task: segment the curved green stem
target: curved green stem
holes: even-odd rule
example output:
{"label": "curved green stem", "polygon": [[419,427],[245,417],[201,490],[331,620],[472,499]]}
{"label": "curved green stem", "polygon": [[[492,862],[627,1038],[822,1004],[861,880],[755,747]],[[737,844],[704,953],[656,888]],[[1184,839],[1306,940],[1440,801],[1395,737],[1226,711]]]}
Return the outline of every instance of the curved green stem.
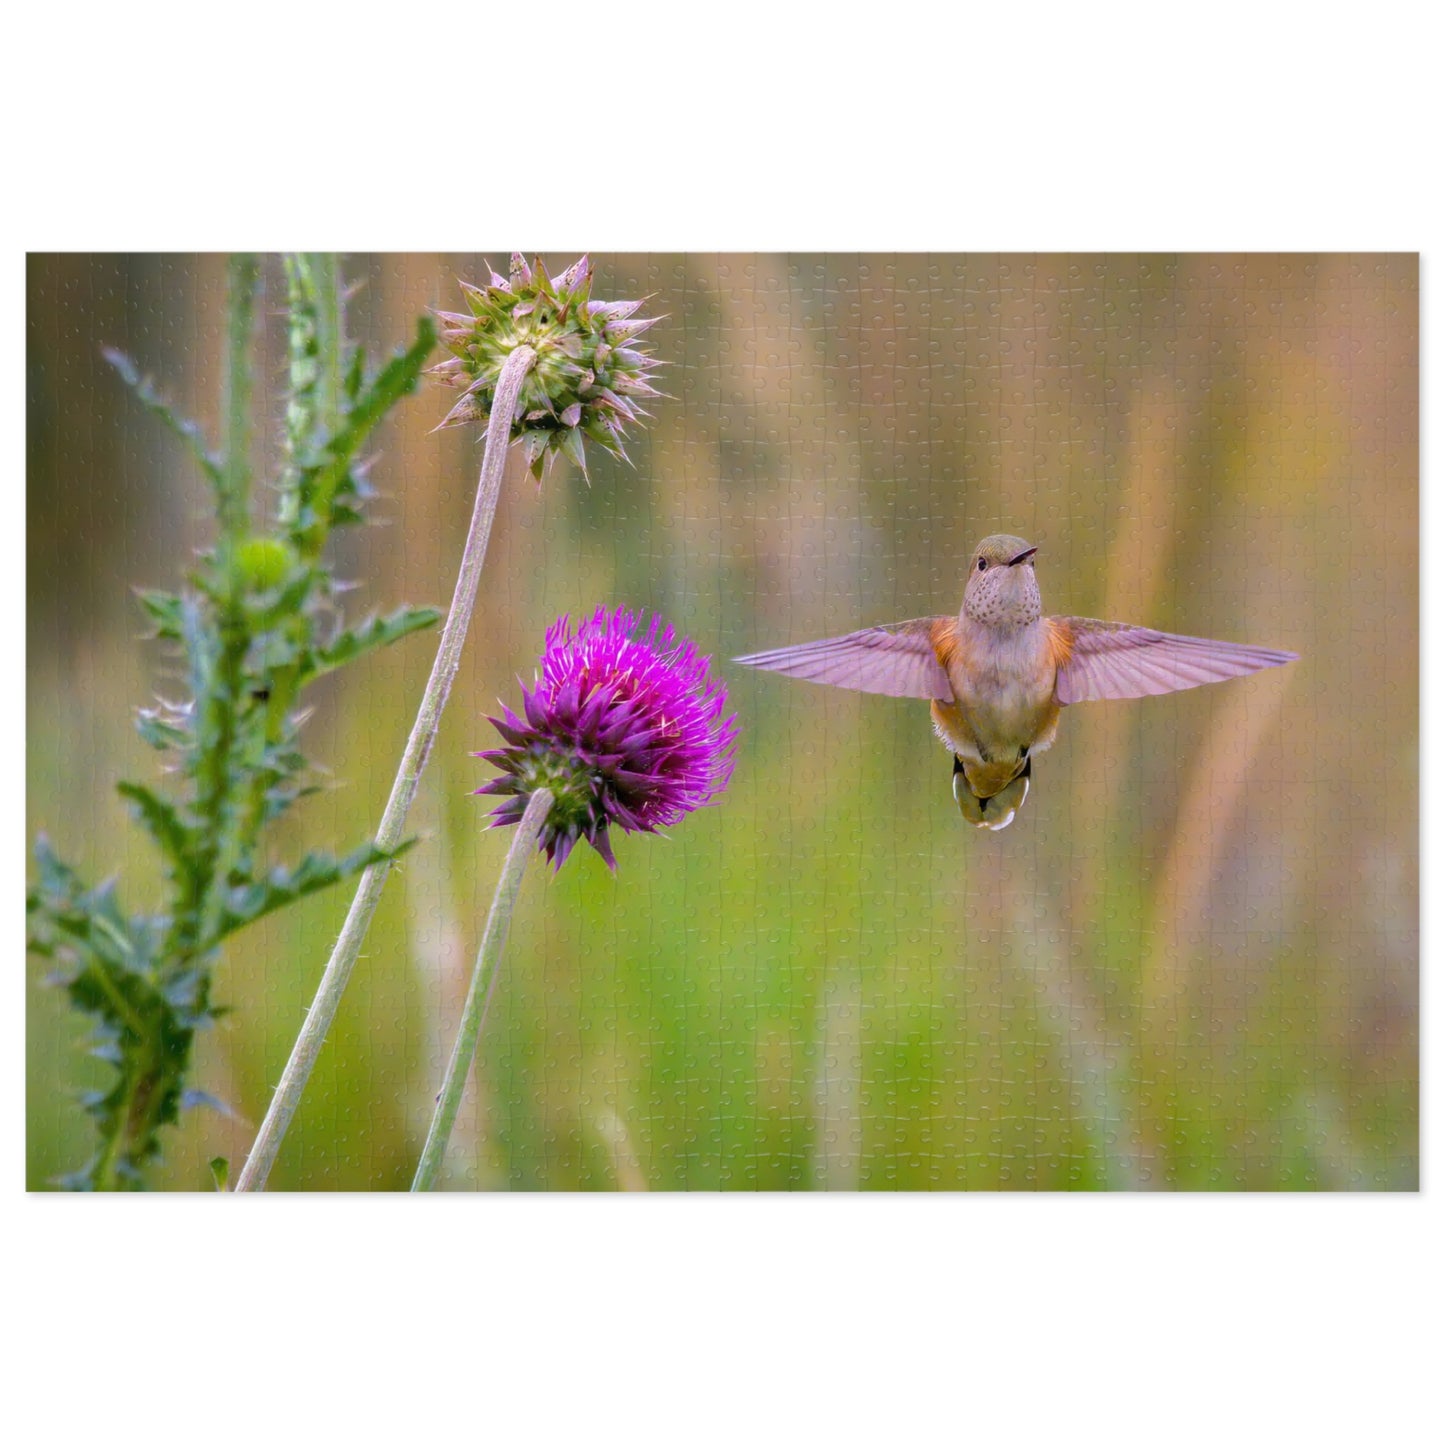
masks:
{"label": "curved green stem", "polygon": [[[440,722],[460,661],[496,509],[513,419],[523,380],[536,359],[533,349],[523,346],[513,351],[502,369],[492,403],[475,505],[452,603],[439,643],[438,653],[375,839],[377,846],[391,850],[401,843],[405,821],[438,731]],[[305,1088],[352,971],[392,863],[375,864],[363,873],[353,902],[272,1101],[236,1185],[237,1192],[262,1190]]]}
{"label": "curved green stem", "polygon": [[535,850],[552,802],[550,789],[534,790],[515,833],[500,876],[478,954],[457,1035],[411,1192],[432,1190],[442,1164],[498,976],[500,960],[526,864]]}

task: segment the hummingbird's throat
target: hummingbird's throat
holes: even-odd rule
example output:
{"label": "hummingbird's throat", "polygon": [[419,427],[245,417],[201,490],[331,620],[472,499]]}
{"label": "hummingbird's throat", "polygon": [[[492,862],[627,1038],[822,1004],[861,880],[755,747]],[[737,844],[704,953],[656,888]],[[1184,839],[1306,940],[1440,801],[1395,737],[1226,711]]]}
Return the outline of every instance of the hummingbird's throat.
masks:
{"label": "hummingbird's throat", "polygon": [[965,597],[964,612],[974,622],[992,629],[1014,629],[1028,626],[1038,621],[1042,614],[1041,600],[1032,569],[1024,568],[1018,572],[1000,570],[1001,585],[978,587]]}

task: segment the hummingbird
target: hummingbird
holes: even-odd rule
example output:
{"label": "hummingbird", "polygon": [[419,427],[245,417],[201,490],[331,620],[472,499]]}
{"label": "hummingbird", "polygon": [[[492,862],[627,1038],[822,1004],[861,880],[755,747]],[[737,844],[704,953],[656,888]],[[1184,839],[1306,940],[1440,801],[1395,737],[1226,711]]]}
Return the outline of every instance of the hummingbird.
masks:
{"label": "hummingbird", "polygon": [[966,822],[996,831],[1009,826],[1027,796],[1033,758],[1054,743],[1062,707],[1082,701],[1158,695],[1244,675],[1297,660],[1296,653],[1157,631],[1146,627],[1079,617],[1044,616],[1035,570],[1037,547],[1014,535],[993,535],[981,540],[971,556],[961,609],[957,615],[919,618],[736,658],[734,662],[857,691],[929,700],[934,730],[953,757],[953,795]]}

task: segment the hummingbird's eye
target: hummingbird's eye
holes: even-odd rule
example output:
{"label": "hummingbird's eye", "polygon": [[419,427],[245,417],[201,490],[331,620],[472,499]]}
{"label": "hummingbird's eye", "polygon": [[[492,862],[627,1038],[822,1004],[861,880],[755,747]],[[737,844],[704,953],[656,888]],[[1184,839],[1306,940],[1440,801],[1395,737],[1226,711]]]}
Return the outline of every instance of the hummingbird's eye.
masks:
{"label": "hummingbird's eye", "polygon": [[988,564],[987,560],[981,556],[978,560],[978,570],[982,572],[987,570]]}

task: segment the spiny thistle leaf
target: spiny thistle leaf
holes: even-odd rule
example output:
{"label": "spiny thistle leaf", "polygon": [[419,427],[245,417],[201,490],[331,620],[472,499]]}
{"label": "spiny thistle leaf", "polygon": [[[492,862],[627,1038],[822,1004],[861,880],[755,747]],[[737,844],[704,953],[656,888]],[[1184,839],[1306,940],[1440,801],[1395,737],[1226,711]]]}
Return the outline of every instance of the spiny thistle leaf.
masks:
{"label": "spiny thistle leaf", "polygon": [[186,1089],[181,1094],[179,1105],[182,1111],[198,1108],[207,1108],[227,1119],[237,1118],[236,1111],[222,1100],[205,1091],[197,1089]]}
{"label": "spiny thistle leaf", "polygon": [[276,867],[261,881],[233,888],[229,892],[214,934],[206,940],[206,947],[213,947],[230,934],[281,907],[358,874],[373,864],[396,860],[418,840],[409,838],[395,849],[387,850],[370,843],[337,860],[326,852],[309,852],[295,868]]}
{"label": "spiny thistle leaf", "polygon": [[179,641],[182,635],[181,606],[182,601],[179,595],[165,590],[136,588],[134,593],[143,610],[155,627],[155,637]]}
{"label": "spiny thistle leaf", "polygon": [[208,450],[198,425],[177,413],[155,388],[150,379],[142,376],[129,357],[115,348],[103,347],[102,354],[147,408],[163,420],[169,429],[183,441],[204,473],[218,491],[225,487],[225,477],[220,459]]}
{"label": "spiny thistle leaf", "polygon": [[380,647],[388,645],[410,634],[435,624],[441,616],[439,609],[406,607],[386,617],[372,617],[355,629],[342,630],[324,647],[315,650],[302,670],[301,679],[308,681]]}
{"label": "spiny thistle leaf", "polygon": [[182,750],[190,745],[193,735],[189,726],[189,709],[165,704],[162,709],[142,709],[137,712],[136,729],[143,741],[158,751]]}
{"label": "spiny thistle leaf", "polygon": [[133,813],[158,846],[167,862],[168,872],[194,883],[195,861],[192,854],[192,836],[175,807],[145,786],[127,780],[116,784],[117,791],[133,805]]}
{"label": "spiny thistle leaf", "polygon": [[55,958],[62,964],[60,978],[74,1006],[93,1020],[87,1051],[116,1069],[118,1076],[110,1090],[94,1090],[82,1096],[82,1107],[95,1120],[99,1142],[97,1153],[85,1167],[60,1182],[68,1188],[139,1187],[141,1167],[158,1153],[157,1129],[175,1120],[192,1035],[205,1016],[205,979],[175,1000],[157,980],[155,949],[161,932],[156,920],[123,916],[109,882],[87,892],[42,836],[35,845],[40,882],[27,898],[28,944],[32,951]]}
{"label": "spiny thistle leaf", "polygon": [[346,508],[343,500],[364,490],[351,471],[353,461],[373,429],[392,406],[415,387],[436,340],[436,330],[429,317],[419,318],[414,343],[405,351],[393,356],[351,405],[340,428],[326,440],[320,456],[301,468],[296,540],[304,555],[315,555],[320,537],[340,520],[359,520],[354,508]]}

